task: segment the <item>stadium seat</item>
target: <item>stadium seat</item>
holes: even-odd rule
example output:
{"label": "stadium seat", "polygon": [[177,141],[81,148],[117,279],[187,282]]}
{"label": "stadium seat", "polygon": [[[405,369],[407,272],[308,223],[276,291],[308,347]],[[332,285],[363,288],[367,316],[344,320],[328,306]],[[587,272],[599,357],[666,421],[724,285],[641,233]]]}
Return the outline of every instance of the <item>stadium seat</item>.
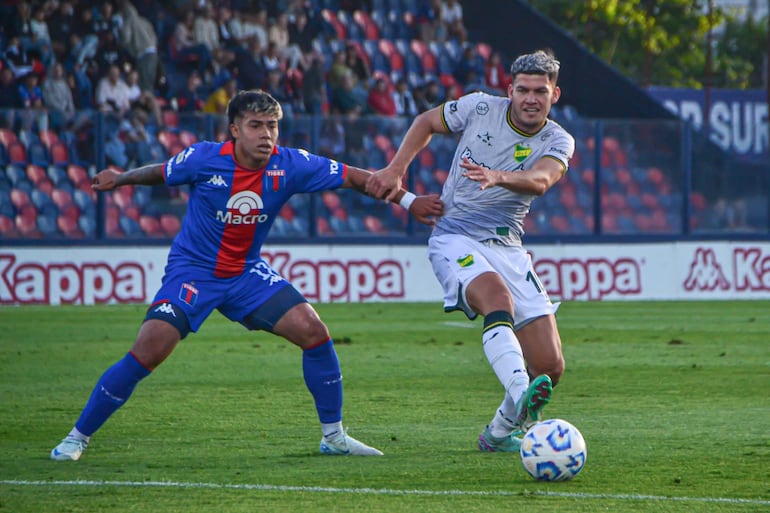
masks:
{"label": "stadium seat", "polygon": [[336,34],[338,40],[347,40],[347,32],[345,27],[340,21],[334,11],[327,9],[321,9],[321,17],[323,21],[330,26]]}
{"label": "stadium seat", "polygon": [[353,21],[362,29],[364,39],[371,40],[378,40],[380,36],[379,30],[377,25],[373,20],[365,11],[358,10],[353,13]]}
{"label": "stadium seat", "polygon": [[438,70],[437,59],[425,42],[417,39],[412,39],[410,45],[411,49],[421,62],[422,68],[424,73],[437,74]]}
{"label": "stadium seat", "polygon": [[14,164],[25,165],[27,162],[27,154],[26,149],[23,144],[17,141],[12,143],[8,145],[7,149],[8,157],[10,164]]}
{"label": "stadium seat", "polygon": [[6,215],[0,214],[0,238],[7,239],[14,238],[18,238],[20,234],[12,218]]}
{"label": "stadium seat", "polygon": [[122,232],[128,237],[136,237],[142,235],[142,229],[137,221],[131,218],[124,215],[121,215],[119,219],[119,226]]}
{"label": "stadium seat", "polygon": [[55,165],[64,165],[68,164],[70,160],[69,153],[67,147],[64,143],[60,142],[56,142],[52,144],[49,151],[51,162]]}
{"label": "stadium seat", "polygon": [[181,223],[178,217],[171,214],[165,214],[160,217],[160,224],[162,228],[165,232],[167,236],[171,237],[175,237],[181,228]]}
{"label": "stadium seat", "polygon": [[85,235],[83,231],[79,227],[77,218],[74,219],[68,216],[60,215],[57,219],[57,228],[65,237],[75,239],[82,239]]}
{"label": "stadium seat", "polygon": [[0,144],[7,148],[12,144],[19,142],[16,133],[12,130],[8,128],[0,128]]}
{"label": "stadium seat", "polygon": [[52,130],[49,129],[45,130],[41,130],[39,134],[39,139],[43,146],[50,151],[50,148],[55,144],[61,142],[59,137],[57,133]]}
{"label": "stadium seat", "polygon": [[33,164],[29,164],[26,168],[26,173],[31,182],[37,187],[41,181],[48,179],[47,172],[43,167]]}
{"label": "stadium seat", "polygon": [[16,226],[22,237],[29,238],[42,238],[43,236],[42,232],[37,227],[37,212],[32,204],[24,206],[17,215],[15,221]]}
{"label": "stadium seat", "polygon": [[69,164],[66,169],[67,175],[75,187],[80,188],[82,184],[89,184],[89,187],[91,181],[86,170],[82,166],[75,164]]}
{"label": "stadium seat", "polygon": [[15,188],[11,190],[10,195],[11,202],[17,211],[23,209],[21,208],[27,205],[31,205],[30,195],[25,191],[21,189]]}
{"label": "stadium seat", "polygon": [[166,234],[163,229],[158,219],[152,216],[147,215],[143,215],[139,217],[139,224],[142,230],[147,236],[157,238],[162,237],[166,237]]}
{"label": "stadium seat", "polygon": [[[198,138],[193,132],[186,130],[180,130],[178,137],[178,142],[186,147],[188,147],[198,142]],[[159,138],[160,140],[160,133]]]}

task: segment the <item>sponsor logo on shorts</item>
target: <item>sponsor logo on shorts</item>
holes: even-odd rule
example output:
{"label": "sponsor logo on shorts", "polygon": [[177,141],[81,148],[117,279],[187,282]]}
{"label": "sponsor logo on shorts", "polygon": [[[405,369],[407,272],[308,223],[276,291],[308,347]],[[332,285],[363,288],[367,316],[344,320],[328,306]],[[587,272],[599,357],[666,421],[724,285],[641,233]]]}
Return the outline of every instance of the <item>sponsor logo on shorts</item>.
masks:
{"label": "sponsor logo on shorts", "polygon": [[183,283],[180,289],[179,295],[179,299],[185,303],[192,306],[196,303],[198,295],[198,289],[191,284],[187,283]]}
{"label": "sponsor logo on shorts", "polygon": [[468,255],[461,257],[457,259],[457,263],[461,266],[459,267],[465,268],[470,266],[474,264],[474,259],[472,254],[468,254]]}

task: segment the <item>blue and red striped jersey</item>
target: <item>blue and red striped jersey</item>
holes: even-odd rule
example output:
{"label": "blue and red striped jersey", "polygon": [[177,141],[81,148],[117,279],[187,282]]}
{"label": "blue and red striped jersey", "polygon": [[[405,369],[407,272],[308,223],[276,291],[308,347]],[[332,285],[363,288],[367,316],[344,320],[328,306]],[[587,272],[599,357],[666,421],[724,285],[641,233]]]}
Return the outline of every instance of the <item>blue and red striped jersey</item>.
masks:
{"label": "blue and red striped jersey", "polygon": [[203,141],[190,146],[164,163],[164,176],[167,186],[190,184],[190,194],[186,214],[179,233],[173,241],[168,260],[169,264],[184,264],[211,271],[214,276],[224,278],[239,275],[258,262],[262,246],[275,219],[281,208],[293,194],[335,189],[343,184],[347,170],[346,165],[302,150],[277,146],[266,167],[261,169],[248,169],[235,162],[233,141],[216,143]]}

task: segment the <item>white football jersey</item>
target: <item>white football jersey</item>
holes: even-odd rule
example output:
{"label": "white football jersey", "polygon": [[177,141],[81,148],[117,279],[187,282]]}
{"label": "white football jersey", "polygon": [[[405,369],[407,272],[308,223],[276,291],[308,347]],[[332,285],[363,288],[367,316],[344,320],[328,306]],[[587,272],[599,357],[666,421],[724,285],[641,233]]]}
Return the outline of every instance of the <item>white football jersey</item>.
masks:
{"label": "white football jersey", "polygon": [[462,176],[464,169],[459,166],[464,158],[485,168],[514,172],[532,167],[542,157],[552,158],[563,164],[565,173],[574,150],[574,138],[557,123],[549,119],[541,130],[534,134],[527,134],[514,127],[509,121],[510,100],[506,97],[494,96],[478,91],[442,105],[442,121],[451,132],[462,132],[441,196],[445,206],[445,214],[439,219],[433,234],[461,234],[478,241],[494,239],[505,245],[521,245],[524,219],[535,196],[516,193],[502,187],[492,187],[481,191],[479,183]]}

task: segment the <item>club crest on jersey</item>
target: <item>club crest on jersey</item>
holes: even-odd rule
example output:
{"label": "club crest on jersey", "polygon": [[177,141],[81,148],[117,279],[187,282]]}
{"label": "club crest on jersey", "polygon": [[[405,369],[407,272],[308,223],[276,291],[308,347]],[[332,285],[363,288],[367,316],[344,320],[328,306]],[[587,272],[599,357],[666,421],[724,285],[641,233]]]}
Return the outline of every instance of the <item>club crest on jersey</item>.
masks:
{"label": "club crest on jersey", "polygon": [[285,185],[285,170],[278,169],[265,170],[264,190],[271,189],[274,191],[277,191]]}
{"label": "club crest on jersey", "polygon": [[180,289],[179,295],[179,299],[189,305],[194,306],[197,300],[198,294],[198,289],[192,285],[188,283],[183,283]]}
{"label": "club crest on jersey", "polygon": [[532,150],[531,148],[517,144],[514,151],[514,158],[517,162],[521,162],[525,160],[531,154]]}
{"label": "club crest on jersey", "polygon": [[463,268],[466,268],[474,264],[474,258],[472,254],[468,254],[468,255],[461,257],[457,259],[457,263]]}
{"label": "club crest on jersey", "polygon": [[217,211],[216,219],[226,224],[232,224],[236,225],[247,224],[256,224],[268,221],[268,215],[260,213],[263,206],[263,202],[261,198],[256,192],[248,191],[241,191],[231,196],[226,203],[226,211]]}

